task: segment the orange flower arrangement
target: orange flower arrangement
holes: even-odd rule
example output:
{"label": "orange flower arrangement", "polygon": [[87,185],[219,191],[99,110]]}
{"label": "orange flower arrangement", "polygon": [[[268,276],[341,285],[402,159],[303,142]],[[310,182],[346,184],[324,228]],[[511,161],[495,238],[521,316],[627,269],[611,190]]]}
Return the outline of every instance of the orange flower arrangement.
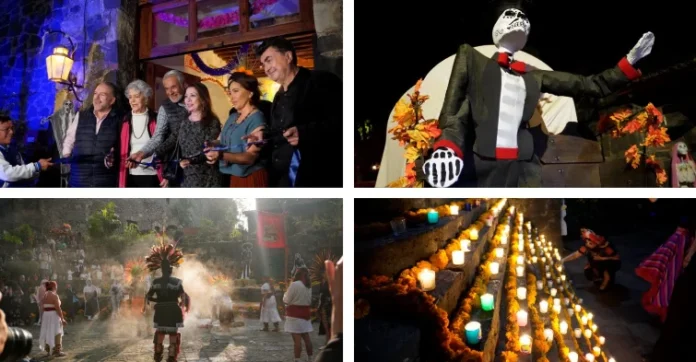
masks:
{"label": "orange flower arrangement", "polygon": [[[637,169],[641,163],[641,159],[645,159],[647,167],[652,168],[656,174],[657,185],[662,186],[667,182],[666,172],[656,160],[654,154],[647,154],[647,147],[662,147],[671,140],[667,132],[667,128],[663,126],[664,120],[664,115],[650,102],[646,107],[640,108],[636,113],[629,109],[621,109],[602,117],[597,125],[597,129],[599,133],[611,132],[612,138],[618,138],[638,132],[644,133],[644,141],[639,145],[632,145],[625,153],[626,163],[633,169]],[[642,146],[644,151],[639,150],[639,146]]]}
{"label": "orange flower arrangement", "polygon": [[408,100],[403,99],[398,102],[394,110],[393,120],[398,124],[387,132],[393,135],[392,139],[399,141],[400,146],[405,147],[406,168],[405,175],[388,185],[388,187],[423,187],[423,181],[416,181],[415,161],[420,157],[425,155],[435,139],[440,136],[441,131],[438,127],[438,119],[425,120],[422,111],[422,105],[430,96],[420,94],[420,89],[422,82],[422,78],[415,84],[414,93],[408,95]]}

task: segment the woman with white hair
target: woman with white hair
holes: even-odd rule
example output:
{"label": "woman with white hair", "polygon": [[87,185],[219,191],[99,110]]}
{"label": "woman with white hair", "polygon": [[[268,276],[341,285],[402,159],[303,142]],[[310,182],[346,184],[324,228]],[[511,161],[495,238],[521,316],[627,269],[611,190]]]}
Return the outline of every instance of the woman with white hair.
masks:
{"label": "woman with white hair", "polygon": [[159,187],[162,178],[161,169],[141,164],[152,162],[152,156],[141,160],[140,164],[133,168],[127,166],[128,159],[144,147],[152,137],[155,131],[157,120],[157,114],[146,107],[153,94],[152,88],[145,82],[141,80],[135,80],[127,86],[125,93],[131,107],[131,112],[125,116],[120,129],[120,150],[121,154],[119,168],[119,187]]}

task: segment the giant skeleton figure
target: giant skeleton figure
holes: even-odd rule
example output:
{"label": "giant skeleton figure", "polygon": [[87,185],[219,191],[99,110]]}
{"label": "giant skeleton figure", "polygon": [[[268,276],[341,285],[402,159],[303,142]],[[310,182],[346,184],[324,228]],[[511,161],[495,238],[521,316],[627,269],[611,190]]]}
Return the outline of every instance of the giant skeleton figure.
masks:
{"label": "giant skeleton figure", "polygon": [[183,281],[172,276],[172,268],[180,265],[183,260],[183,253],[172,244],[162,245],[152,247],[151,253],[146,259],[148,269],[153,272],[161,268],[162,276],[153,280],[150,288],[145,298],[147,304],[155,301],[154,326],[156,332],[153,340],[154,346],[154,361],[158,362],[162,360],[164,351],[164,337],[169,334],[169,345],[167,362],[176,362],[180,352],[181,340],[181,333],[178,333],[178,328],[184,328],[184,309],[188,312],[190,305],[190,301],[183,288]]}
{"label": "giant skeleton figure", "polygon": [[[449,187],[457,182],[464,167],[464,150],[472,149],[478,187],[517,187],[527,168],[539,162],[534,153],[534,144],[528,125],[542,93],[573,97],[584,96],[604,97],[640,76],[640,71],[634,68],[636,62],[649,54],[654,43],[654,35],[649,32],[643,35],[632,50],[614,67],[596,75],[582,76],[562,72],[535,70],[523,63],[513,60],[514,54],[525,46],[530,29],[530,23],[524,12],[517,7],[503,10],[493,29],[493,40],[498,49],[492,58],[487,58],[467,44],[461,45],[456,56],[439,120],[439,128],[443,131],[433,146],[432,156],[423,164],[421,178],[425,178],[432,187]],[[473,129],[476,137],[469,135]]]}

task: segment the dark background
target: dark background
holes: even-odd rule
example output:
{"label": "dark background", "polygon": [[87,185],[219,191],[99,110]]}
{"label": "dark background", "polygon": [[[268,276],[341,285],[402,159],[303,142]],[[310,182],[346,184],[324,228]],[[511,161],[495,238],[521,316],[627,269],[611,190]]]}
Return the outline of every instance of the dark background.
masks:
{"label": "dark background", "polygon": [[[369,186],[376,179],[377,171],[372,169],[381,159],[390,111],[403,94],[440,61],[454,54],[460,44],[467,43],[475,46],[492,44],[492,28],[499,15],[500,2],[431,0],[413,3],[390,1],[356,3],[355,64],[356,99],[355,108],[355,157],[356,185]],[[696,47],[693,40],[696,32],[692,23],[695,14],[674,0],[651,2],[607,1],[605,5],[598,1],[564,1],[538,0],[526,5],[531,25],[530,36],[524,51],[539,58],[553,69],[587,75],[597,73],[614,66],[625,56],[645,32],[652,31],[656,38],[652,53],[637,64],[645,75],[695,57]],[[361,139],[356,129],[367,120],[371,122],[372,130],[368,137]]]}

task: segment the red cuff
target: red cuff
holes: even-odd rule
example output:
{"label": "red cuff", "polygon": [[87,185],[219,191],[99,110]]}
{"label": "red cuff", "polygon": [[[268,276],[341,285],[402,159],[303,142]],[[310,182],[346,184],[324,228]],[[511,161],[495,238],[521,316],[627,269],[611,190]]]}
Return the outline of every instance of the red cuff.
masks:
{"label": "red cuff", "polygon": [[633,80],[638,78],[642,75],[641,71],[635,68],[628,62],[627,57],[625,57],[621,59],[621,60],[618,64],[618,65],[622,72],[626,75],[629,80]]}
{"label": "red cuff", "polygon": [[463,159],[463,153],[459,147],[451,141],[447,140],[439,140],[433,145],[433,149],[436,150],[439,148],[448,148],[453,150],[457,156],[461,159]]}

